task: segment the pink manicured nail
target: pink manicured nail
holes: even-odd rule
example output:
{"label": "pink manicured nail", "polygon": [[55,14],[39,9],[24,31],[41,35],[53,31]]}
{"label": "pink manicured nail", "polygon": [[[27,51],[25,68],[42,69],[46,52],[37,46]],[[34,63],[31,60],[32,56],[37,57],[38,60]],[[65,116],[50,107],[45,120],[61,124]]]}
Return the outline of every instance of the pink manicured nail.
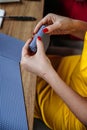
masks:
{"label": "pink manicured nail", "polygon": [[40,36],[36,37],[39,39],[37,40],[41,40],[41,37]]}
{"label": "pink manicured nail", "polygon": [[48,32],[48,30],[49,29],[45,28],[43,30],[44,33]]}

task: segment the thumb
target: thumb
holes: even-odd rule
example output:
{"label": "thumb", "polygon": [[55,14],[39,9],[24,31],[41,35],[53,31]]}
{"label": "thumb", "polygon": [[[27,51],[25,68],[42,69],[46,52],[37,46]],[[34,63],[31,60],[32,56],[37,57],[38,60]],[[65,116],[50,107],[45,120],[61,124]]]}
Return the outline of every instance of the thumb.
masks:
{"label": "thumb", "polygon": [[44,45],[40,36],[38,36],[37,39],[36,43],[37,45],[37,52],[41,54],[41,53],[45,53]]}

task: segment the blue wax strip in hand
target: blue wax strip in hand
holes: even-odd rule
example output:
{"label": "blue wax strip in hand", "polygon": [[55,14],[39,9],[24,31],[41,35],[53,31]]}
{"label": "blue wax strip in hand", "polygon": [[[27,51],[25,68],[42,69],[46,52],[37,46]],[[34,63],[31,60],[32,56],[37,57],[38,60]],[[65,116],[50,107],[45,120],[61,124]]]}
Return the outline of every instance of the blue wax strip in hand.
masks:
{"label": "blue wax strip in hand", "polygon": [[29,47],[32,52],[36,52],[37,51],[36,40],[38,36],[40,36],[44,45],[45,51],[46,51],[49,45],[50,41],[50,36],[49,35],[44,33],[43,30],[46,26],[44,25],[42,26],[41,27],[37,33],[34,37],[32,41],[29,46]]}

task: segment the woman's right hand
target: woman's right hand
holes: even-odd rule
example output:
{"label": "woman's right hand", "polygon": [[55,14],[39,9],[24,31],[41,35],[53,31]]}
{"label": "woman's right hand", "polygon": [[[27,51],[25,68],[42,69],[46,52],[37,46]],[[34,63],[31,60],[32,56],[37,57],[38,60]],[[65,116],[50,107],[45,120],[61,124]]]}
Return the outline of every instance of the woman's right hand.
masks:
{"label": "woman's right hand", "polygon": [[76,27],[75,29],[74,23],[76,23],[73,21],[76,21],[70,18],[58,15],[50,13],[51,14],[46,15],[36,26],[34,30],[34,34],[37,33],[37,32],[41,26],[45,24],[46,25],[48,26],[43,30],[44,32],[49,34],[52,35],[56,35],[61,34],[59,35],[64,34],[71,34],[74,30],[75,32]]}

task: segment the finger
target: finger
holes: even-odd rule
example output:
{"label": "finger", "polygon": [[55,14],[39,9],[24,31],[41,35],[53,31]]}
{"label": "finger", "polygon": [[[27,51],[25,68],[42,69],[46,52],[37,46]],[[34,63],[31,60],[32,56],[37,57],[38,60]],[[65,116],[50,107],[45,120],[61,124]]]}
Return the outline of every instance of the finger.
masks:
{"label": "finger", "polygon": [[36,42],[37,46],[37,53],[42,54],[46,53],[45,52],[44,45],[40,36],[39,35]]}
{"label": "finger", "polygon": [[48,20],[47,16],[43,18],[36,26],[33,33],[36,34],[42,25],[48,24],[46,23],[48,22],[47,18]]}
{"label": "finger", "polygon": [[22,56],[26,55],[28,53],[29,49],[29,45],[32,40],[32,38],[28,39],[22,49]]}
{"label": "finger", "polygon": [[60,28],[60,25],[59,25],[55,23],[55,24],[50,25],[43,29],[43,32],[47,34],[53,34],[53,33],[56,29]]}
{"label": "finger", "polygon": [[36,26],[34,30],[33,34],[36,34],[40,28],[43,24],[43,20],[41,20]]}
{"label": "finger", "polygon": [[32,40],[32,38],[29,38],[26,42],[24,46],[24,49],[27,49]]}

